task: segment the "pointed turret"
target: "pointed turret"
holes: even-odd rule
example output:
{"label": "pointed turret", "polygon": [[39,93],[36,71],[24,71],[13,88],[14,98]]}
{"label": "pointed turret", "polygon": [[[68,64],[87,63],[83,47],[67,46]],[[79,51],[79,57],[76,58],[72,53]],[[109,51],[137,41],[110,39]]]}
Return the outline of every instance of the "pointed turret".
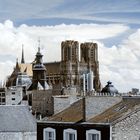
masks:
{"label": "pointed turret", "polygon": [[23,50],[24,45],[22,43],[22,54],[21,63],[25,63],[24,56],[24,48]]}
{"label": "pointed turret", "polygon": [[43,66],[42,58],[43,56],[40,51],[40,42],[39,40],[38,50],[36,54],[35,62],[34,63],[32,71],[33,69],[32,87],[34,89],[38,89],[38,81],[45,90],[46,75],[46,69],[44,65]]}

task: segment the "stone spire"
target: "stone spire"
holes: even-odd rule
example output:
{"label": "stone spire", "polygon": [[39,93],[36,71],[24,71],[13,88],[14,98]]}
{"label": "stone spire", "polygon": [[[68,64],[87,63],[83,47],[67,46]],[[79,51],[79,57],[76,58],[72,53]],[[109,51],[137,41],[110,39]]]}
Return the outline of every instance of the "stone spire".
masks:
{"label": "stone spire", "polygon": [[22,54],[21,63],[25,63],[24,56],[24,48],[23,50],[24,45],[22,43]]}

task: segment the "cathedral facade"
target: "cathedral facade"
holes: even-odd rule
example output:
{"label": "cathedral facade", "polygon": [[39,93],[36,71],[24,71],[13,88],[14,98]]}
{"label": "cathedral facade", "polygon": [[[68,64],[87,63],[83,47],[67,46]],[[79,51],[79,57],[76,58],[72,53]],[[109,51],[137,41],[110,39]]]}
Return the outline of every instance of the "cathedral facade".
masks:
{"label": "cathedral facade", "polygon": [[44,63],[45,66],[47,70],[47,74],[46,77],[48,84],[52,84],[52,85],[56,84],[60,84],[65,87],[69,87],[73,86],[80,87],[81,81],[83,74],[89,73],[91,70],[93,73],[93,87],[95,91],[100,91],[100,85],[101,87],[99,75],[99,70],[98,51],[98,47],[96,43],[92,43],[90,42],[79,44],[79,41],[67,40],[61,43],[61,60],[60,62],[48,63]]}
{"label": "cathedral facade", "polygon": [[[39,81],[45,81],[49,85],[52,87],[61,87],[59,88],[66,87],[71,87],[76,86],[79,90],[81,87],[81,81],[83,78],[83,74],[88,74],[91,70],[93,74],[93,78],[92,82],[93,86],[93,90],[98,91],[100,91],[101,83],[100,85],[99,70],[98,51],[98,47],[96,43],[94,43],[88,42],[79,44],[79,42],[78,41],[70,40],[66,40],[61,43],[61,61],[59,62],[45,63],[41,62],[42,56],[42,55],[39,50],[36,55],[35,61],[29,65],[30,64],[27,65],[23,60],[23,54],[25,53],[22,53],[22,60],[18,67],[18,72],[23,72],[21,71],[27,72],[28,76],[29,74],[32,79],[33,85],[35,85],[34,82],[37,84],[37,82],[40,82],[43,88],[45,84]],[[14,79],[13,74],[12,72],[12,78],[11,75],[8,79],[7,84],[10,80],[10,83],[9,85],[13,85],[12,82],[11,78]],[[40,65],[43,69],[44,70],[40,70]],[[31,69],[32,66],[32,71],[27,69]],[[31,72],[28,74],[28,70],[29,71]],[[24,65],[26,66],[28,67],[24,67]],[[18,75],[17,73],[14,75]],[[16,71],[15,68],[14,71]]]}

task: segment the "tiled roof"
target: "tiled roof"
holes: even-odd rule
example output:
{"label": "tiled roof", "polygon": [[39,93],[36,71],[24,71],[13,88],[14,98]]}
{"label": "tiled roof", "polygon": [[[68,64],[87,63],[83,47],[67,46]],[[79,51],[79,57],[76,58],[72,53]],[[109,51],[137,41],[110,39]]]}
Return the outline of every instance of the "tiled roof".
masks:
{"label": "tiled roof", "polygon": [[28,63],[23,63],[19,64],[20,71],[22,72],[22,73],[26,71],[26,72],[28,76],[32,76],[33,75],[32,68],[32,64]]}
{"label": "tiled roof", "polygon": [[132,112],[136,110],[136,109],[140,109],[140,97],[136,98],[130,97],[126,98],[125,100],[125,97],[122,101],[108,109],[102,113],[90,119],[89,122],[96,123],[112,123],[114,122],[123,116],[123,117]]}
{"label": "tiled roof", "polygon": [[0,106],[0,132],[36,132],[36,122],[32,115],[29,111],[27,106],[15,105],[9,106],[5,105],[1,105],[3,106]]}
{"label": "tiled roof", "polygon": [[[47,70],[47,74],[59,74],[60,72],[60,62],[56,62],[52,63],[44,63],[45,66]],[[20,66],[19,67],[21,72],[25,72],[26,70],[27,75],[32,76],[33,75],[32,68],[32,64],[28,63],[22,63],[18,65]]]}
{"label": "tiled roof", "polygon": [[85,103],[84,99],[80,99],[82,100],[79,100],[71,105],[71,106],[59,113],[54,115],[53,116],[46,119],[45,117],[43,120],[44,121],[52,121],[67,122],[76,122],[83,121],[84,117],[84,113],[83,110],[84,112],[83,106],[84,108],[84,101]]}

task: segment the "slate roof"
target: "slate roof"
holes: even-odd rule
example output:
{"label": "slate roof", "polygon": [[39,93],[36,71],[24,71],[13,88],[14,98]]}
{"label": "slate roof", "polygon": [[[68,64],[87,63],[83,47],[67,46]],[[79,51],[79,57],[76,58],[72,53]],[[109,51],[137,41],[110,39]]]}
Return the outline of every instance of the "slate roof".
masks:
{"label": "slate roof", "polygon": [[125,97],[127,98],[123,98],[123,100],[115,105],[111,107],[102,113],[90,119],[88,122],[97,123],[112,123],[112,124],[116,122],[118,122],[116,121],[122,117],[126,117],[129,114],[137,110],[140,110],[140,97]]}
{"label": "slate roof", "polygon": [[5,105],[1,105],[0,108],[0,132],[36,132],[36,120],[34,119],[27,106],[16,105],[10,106]]}
{"label": "slate roof", "polygon": [[83,106],[84,108],[84,101],[85,103],[84,99],[81,99],[79,100],[71,105],[71,106],[63,110],[63,111],[56,114],[51,117],[47,118],[45,118],[41,121],[55,121],[59,122],[57,121],[62,122],[79,122],[84,120],[84,111]]}
{"label": "slate roof", "polygon": [[47,70],[47,75],[55,74],[57,74],[55,75],[60,74],[60,70],[61,64],[60,62],[52,62],[48,63],[44,63],[45,66]]}

